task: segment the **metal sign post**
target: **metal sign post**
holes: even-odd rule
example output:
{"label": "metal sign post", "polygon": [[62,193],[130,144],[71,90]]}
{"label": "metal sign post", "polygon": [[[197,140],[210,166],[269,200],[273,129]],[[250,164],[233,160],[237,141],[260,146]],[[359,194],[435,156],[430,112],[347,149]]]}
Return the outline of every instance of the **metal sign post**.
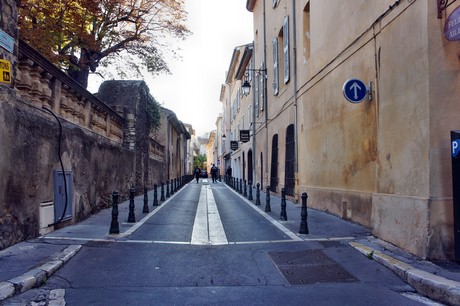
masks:
{"label": "metal sign post", "polygon": [[460,131],[451,131],[451,139],[452,173],[453,202],[454,226],[454,237],[455,259],[456,261],[460,261]]}

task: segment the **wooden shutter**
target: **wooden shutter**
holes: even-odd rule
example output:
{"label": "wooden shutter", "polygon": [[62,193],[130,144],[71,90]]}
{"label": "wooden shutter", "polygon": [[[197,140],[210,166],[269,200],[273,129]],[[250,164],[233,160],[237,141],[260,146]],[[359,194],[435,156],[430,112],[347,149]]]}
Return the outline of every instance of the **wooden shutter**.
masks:
{"label": "wooden shutter", "polygon": [[284,20],[283,31],[284,49],[283,53],[284,55],[284,81],[285,85],[289,80],[290,76],[290,72],[289,43],[289,16],[286,16]]}
{"label": "wooden shutter", "polygon": [[273,40],[272,45],[273,43],[273,68],[274,76],[273,83],[274,95],[277,95],[279,91],[279,76],[278,57],[278,39],[276,36]]}

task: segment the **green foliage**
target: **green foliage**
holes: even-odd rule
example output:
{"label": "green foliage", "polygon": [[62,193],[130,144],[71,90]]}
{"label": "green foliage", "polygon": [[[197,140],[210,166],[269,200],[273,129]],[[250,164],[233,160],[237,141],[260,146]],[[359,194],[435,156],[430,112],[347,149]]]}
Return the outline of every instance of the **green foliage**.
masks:
{"label": "green foliage", "polygon": [[194,156],[194,163],[193,161],[194,168],[198,166],[201,170],[202,168],[203,170],[204,164],[207,160],[207,159],[206,155],[203,154],[201,155]]}
{"label": "green foliage", "polygon": [[159,103],[151,96],[150,95],[151,98],[148,103],[147,108],[148,118],[151,130],[157,130],[161,125],[161,107]]}
{"label": "green foliage", "polygon": [[130,78],[142,76],[142,72],[146,71],[153,74],[169,71],[164,54],[174,58],[176,48],[173,42],[178,39],[185,39],[191,32],[184,25],[187,15],[184,8],[184,0],[58,0],[21,0],[19,10],[19,17],[20,37],[26,41],[58,66],[67,70],[68,74],[86,87],[89,72],[95,73],[98,67],[108,67],[116,70],[119,76]]}

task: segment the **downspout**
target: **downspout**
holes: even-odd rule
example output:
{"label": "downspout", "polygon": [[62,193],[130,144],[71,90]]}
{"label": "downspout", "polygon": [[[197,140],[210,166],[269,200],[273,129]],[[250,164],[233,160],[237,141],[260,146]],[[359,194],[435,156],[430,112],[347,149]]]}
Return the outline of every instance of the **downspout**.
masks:
{"label": "downspout", "polygon": [[293,98],[294,100],[294,138],[295,142],[294,155],[294,169],[295,181],[294,192],[295,202],[298,202],[299,196],[299,188],[298,165],[298,131],[297,126],[298,128],[297,115],[297,51],[296,28],[296,6],[295,4],[296,0],[292,0],[293,6],[293,59],[294,63],[293,64],[294,92]]}
{"label": "downspout", "polygon": [[263,57],[263,65],[262,69],[265,69],[265,73],[261,75],[263,75],[263,87],[264,97],[263,101],[265,109],[265,128],[266,132],[265,151],[264,157],[265,161],[264,181],[265,179],[266,181],[265,187],[268,186],[268,110],[267,87],[266,80],[268,71],[266,69],[266,0],[264,0],[263,5],[263,34],[264,32],[263,39],[264,46]]}
{"label": "downspout", "polygon": [[[253,154],[252,155],[252,184],[254,187],[254,181],[256,177],[256,168],[257,170],[256,163],[256,106],[255,101],[256,103],[256,97],[253,92],[252,97],[252,105],[253,109],[252,116],[252,128],[253,132],[252,145]],[[252,44],[252,48],[251,67],[255,69],[255,59],[254,40]],[[254,70],[253,70],[249,73],[251,73],[251,79],[255,81],[254,74]]]}

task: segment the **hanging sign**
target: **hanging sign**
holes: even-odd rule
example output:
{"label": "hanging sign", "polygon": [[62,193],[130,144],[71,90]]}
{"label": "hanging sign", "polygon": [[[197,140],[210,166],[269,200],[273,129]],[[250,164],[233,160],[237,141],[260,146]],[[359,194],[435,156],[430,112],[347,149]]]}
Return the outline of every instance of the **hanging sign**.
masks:
{"label": "hanging sign", "polygon": [[9,61],[5,60],[0,60],[0,82],[9,83],[11,83],[11,65]]}
{"label": "hanging sign", "polygon": [[230,141],[230,147],[232,151],[233,149],[233,151],[238,149],[238,141]]}
{"label": "hanging sign", "polygon": [[250,140],[250,130],[240,130],[240,141],[244,143],[249,142]]}
{"label": "hanging sign", "polygon": [[444,35],[447,40],[451,41],[455,41],[460,40],[460,6],[456,8],[455,8],[453,12],[447,17],[444,28]]}

